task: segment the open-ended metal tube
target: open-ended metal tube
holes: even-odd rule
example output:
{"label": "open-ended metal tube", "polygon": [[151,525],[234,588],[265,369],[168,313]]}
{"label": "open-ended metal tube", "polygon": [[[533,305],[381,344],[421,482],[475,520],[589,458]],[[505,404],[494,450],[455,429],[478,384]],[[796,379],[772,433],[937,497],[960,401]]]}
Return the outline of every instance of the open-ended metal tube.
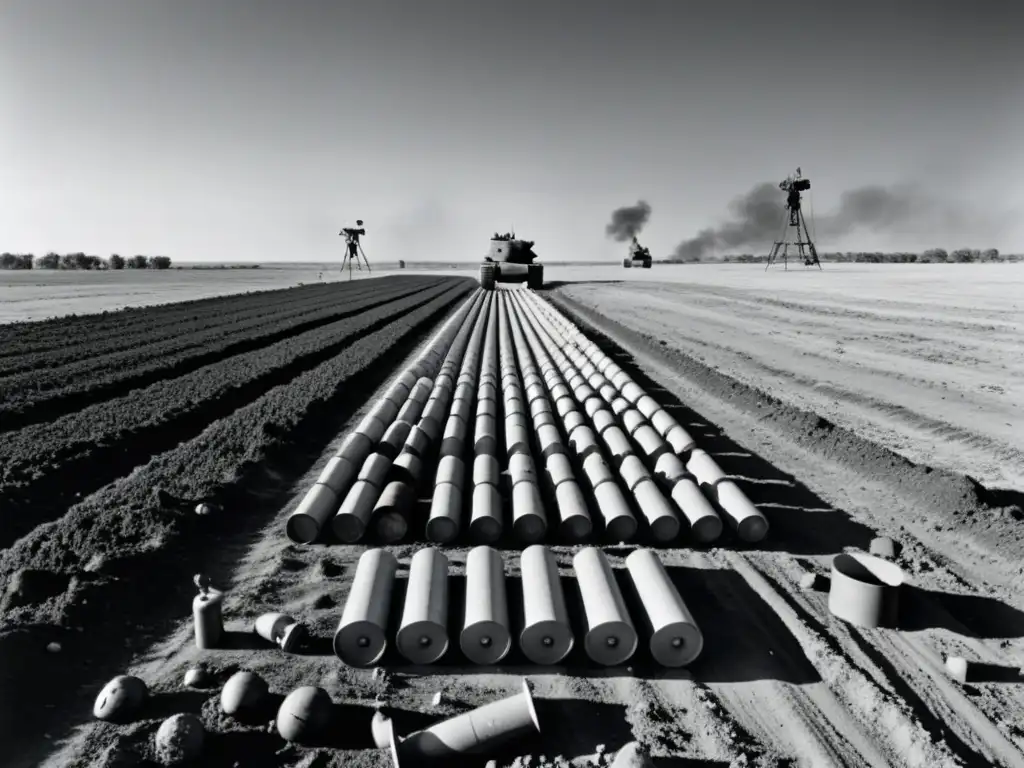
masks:
{"label": "open-ended metal tube", "polygon": [[441,658],[448,649],[449,639],[447,628],[448,604],[449,599],[448,560],[440,551],[431,546],[418,551],[412,558],[409,570],[408,584],[400,626],[396,638],[396,645],[401,655],[414,664],[430,664]]}
{"label": "open-ended metal tube", "polygon": [[601,550],[595,547],[589,547],[578,552],[572,561],[584,609],[585,623],[584,647],[588,657],[598,664],[609,666],[625,663],[635,652],[638,642],[637,633],[632,623],[628,610],[609,563]]}
{"label": "open-ended metal tube", "polygon": [[511,648],[511,636],[503,561],[500,553],[488,546],[477,546],[468,553],[466,563],[466,589],[464,623],[460,638],[460,646],[463,653],[472,663],[483,665],[496,664],[506,656]]}
{"label": "open-ended metal tube", "polygon": [[440,764],[462,755],[483,753],[515,738],[541,731],[528,682],[523,680],[522,692],[430,726],[403,738],[398,738],[391,727],[391,754],[395,768],[423,765]]}
{"label": "open-ended metal tube", "polygon": [[537,544],[523,550],[520,560],[521,579],[523,594],[523,619],[519,642],[523,654],[533,663],[544,665],[556,664],[567,656],[574,644],[574,637],[570,625],[557,565],[553,555],[545,546]]}
{"label": "open-ended metal tube", "polygon": [[626,568],[641,605],[641,611],[651,654],[658,664],[668,667],[683,667],[695,660],[701,653],[703,646],[703,635],[656,553],[648,549],[633,551],[625,560]]}
{"label": "open-ended metal tube", "polygon": [[394,555],[383,549],[369,549],[359,559],[354,579],[333,642],[334,653],[346,664],[353,667],[368,667],[377,663],[383,655],[386,648],[390,600],[398,564]]}

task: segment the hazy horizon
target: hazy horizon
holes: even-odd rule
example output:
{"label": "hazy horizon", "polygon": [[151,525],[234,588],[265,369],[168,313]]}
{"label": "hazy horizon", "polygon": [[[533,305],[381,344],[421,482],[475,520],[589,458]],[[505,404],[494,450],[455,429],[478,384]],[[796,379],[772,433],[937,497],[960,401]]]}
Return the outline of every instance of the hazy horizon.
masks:
{"label": "hazy horizon", "polygon": [[466,0],[422,4],[398,0],[353,7],[323,1],[159,0],[8,0],[0,14],[0,94],[7,109],[0,136],[5,182],[0,191],[0,251],[167,254],[176,262],[330,262],[342,259],[341,223],[361,217],[369,230],[363,244],[371,261],[466,262],[485,254],[491,233],[515,227],[547,262],[621,260],[626,246],[605,233],[614,210],[644,202],[652,209],[638,236],[658,260],[675,253],[765,252],[782,215],[785,195],[773,186],[800,166],[813,183],[804,203],[821,251],[919,251],[932,247],[1024,251],[1024,139],[1024,52],[1016,38],[1024,23],[1024,6],[1010,2],[826,5],[738,2],[687,5],[676,2],[517,4],[509,12]]}

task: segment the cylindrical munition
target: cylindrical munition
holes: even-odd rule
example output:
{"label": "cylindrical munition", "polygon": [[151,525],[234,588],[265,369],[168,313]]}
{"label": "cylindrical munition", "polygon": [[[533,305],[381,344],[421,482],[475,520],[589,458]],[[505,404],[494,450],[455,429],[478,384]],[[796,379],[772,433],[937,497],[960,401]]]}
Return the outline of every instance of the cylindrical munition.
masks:
{"label": "cylindrical munition", "polygon": [[377,452],[392,460],[396,458],[401,451],[412,427],[408,422],[402,421],[393,421],[385,432],[380,442],[377,446]]}
{"label": "cylindrical munition", "polygon": [[563,419],[565,419],[567,415],[577,410],[576,401],[570,396],[563,396],[558,399],[553,401],[555,412]]}
{"label": "cylindrical munition", "polygon": [[433,389],[433,381],[429,378],[425,376],[419,379],[410,391],[409,400],[420,403],[422,406],[426,403]]}
{"label": "cylindrical munition", "polygon": [[694,661],[701,653],[703,646],[703,636],[693,617],[657,555],[651,549],[639,549],[625,558],[626,568],[640,602],[642,621],[652,657],[660,665],[672,668],[682,667]]}
{"label": "cylindrical munition", "polygon": [[498,450],[498,436],[497,423],[495,418],[489,415],[483,414],[478,414],[476,418],[474,440],[474,452],[478,455],[483,454],[496,455]]}
{"label": "cylindrical munition", "polygon": [[200,649],[212,649],[217,648],[223,634],[222,606],[224,597],[224,593],[218,590],[210,589],[205,589],[194,597],[192,606],[196,647]]}
{"label": "cylindrical munition", "polygon": [[593,428],[596,434],[601,435],[607,429],[617,425],[617,420],[614,414],[603,406],[592,415]]}
{"label": "cylindrical munition", "polygon": [[631,408],[631,404],[624,398],[620,396],[615,398],[610,405],[613,414],[617,417],[619,417]]}
{"label": "cylindrical munition", "polygon": [[564,398],[568,398],[572,399],[571,391],[567,385],[562,383],[558,383],[551,385],[550,396],[551,401],[557,405],[558,401]]}
{"label": "cylindrical munition", "polygon": [[422,429],[418,425],[411,427],[402,452],[408,452],[421,459],[425,458],[430,446],[431,440],[430,436]]}
{"label": "cylindrical munition", "polygon": [[586,419],[582,413],[574,409],[562,417],[563,421],[564,433],[569,436],[577,427],[586,424]]}
{"label": "cylindrical munition", "polygon": [[597,373],[596,367],[594,366],[592,362],[588,362],[582,365],[580,370],[582,375],[588,379],[596,373]]}
{"label": "cylindrical munition", "polygon": [[375,416],[386,426],[391,424],[397,415],[400,406],[385,397],[378,401],[378,402],[370,412]]}
{"label": "cylindrical munition", "polygon": [[463,421],[467,426],[473,422],[473,401],[469,399],[461,399],[453,401],[449,416],[449,420],[453,417],[457,417]]}
{"label": "cylindrical munition", "polygon": [[535,482],[524,481],[514,485],[512,489],[512,504],[513,530],[519,541],[526,543],[534,543],[543,539],[547,530],[547,521],[539,489]]}
{"label": "cylindrical munition", "polygon": [[360,466],[373,449],[374,443],[365,435],[356,432],[352,432],[347,435],[342,444],[335,455],[345,459],[357,467]]}
{"label": "cylindrical munition", "polygon": [[604,401],[610,404],[618,395],[618,391],[616,387],[608,381],[600,387],[599,392]]}
{"label": "cylindrical munition", "polygon": [[550,426],[554,427],[556,424],[556,415],[550,412],[541,412],[534,417],[533,421],[534,429],[538,431],[545,426]]}
{"label": "cylindrical munition", "polygon": [[523,692],[438,723],[401,739],[395,737],[391,723],[391,754],[394,768],[406,768],[410,766],[447,764],[460,756],[485,753],[513,739],[541,731],[533,703],[529,685],[524,679]]}
{"label": "cylindrical munition", "polygon": [[585,381],[584,381],[574,389],[574,395],[578,403],[579,402],[584,403],[591,398],[598,398],[598,396],[594,389]]}
{"label": "cylindrical munition", "polygon": [[478,400],[476,408],[476,417],[487,416],[497,419],[498,410],[496,402],[493,400]]}
{"label": "cylindrical munition", "polygon": [[695,449],[696,445],[695,439],[681,426],[676,426],[669,430],[665,437],[665,439],[669,444],[674,452],[680,455]]}
{"label": "cylindrical munition", "polygon": [[634,450],[625,433],[619,426],[612,426],[601,432],[601,438],[607,448],[613,464],[618,467],[624,461],[626,457],[634,455]]}
{"label": "cylindrical munition", "polygon": [[552,413],[553,409],[549,400],[544,396],[542,396],[530,402],[529,407],[531,417],[535,419],[540,413]]}
{"label": "cylindrical munition", "polygon": [[623,386],[621,390],[623,398],[631,404],[635,404],[646,394],[641,387],[631,380]]}
{"label": "cylindrical munition", "polygon": [[670,453],[665,453],[656,459],[654,474],[655,480],[661,484],[663,488],[670,489],[681,479],[693,477],[687,471],[681,459],[674,454]]}
{"label": "cylindrical munition", "polygon": [[473,488],[471,518],[469,526],[470,537],[475,541],[485,543],[493,543],[499,539],[503,530],[501,497],[496,485],[486,484],[478,484]]}
{"label": "cylindrical munition", "polygon": [[431,444],[436,443],[439,439],[443,430],[444,422],[433,417],[428,416],[424,416],[419,419],[418,425],[419,429],[427,435]]}
{"label": "cylindrical munition", "polygon": [[277,645],[286,652],[291,652],[306,635],[306,629],[304,625],[286,614],[282,613],[267,613],[257,618],[254,627],[255,633],[267,641]]}
{"label": "cylindrical munition", "polygon": [[509,458],[508,467],[510,482],[513,487],[520,482],[538,483],[535,463],[529,454],[516,454]]}
{"label": "cylindrical munition", "polygon": [[406,482],[392,481],[385,486],[375,506],[373,513],[374,527],[381,540],[388,543],[394,543],[404,538],[408,531],[410,515],[416,500],[413,487]]}
{"label": "cylindrical munition", "polygon": [[430,514],[426,526],[426,537],[429,541],[441,543],[450,543],[456,539],[461,528],[462,504],[463,495],[462,488],[450,482],[446,482],[435,485],[433,494]]}
{"label": "cylindrical munition", "polygon": [[419,457],[415,454],[410,452],[402,452],[392,464],[390,475],[393,480],[399,481],[407,484],[414,489],[416,488],[422,473],[423,463]]}
{"label": "cylindrical munition", "polygon": [[590,484],[591,488],[596,489],[604,483],[612,482],[614,478],[613,472],[599,452],[594,452],[587,456],[582,463],[583,471]]}
{"label": "cylindrical munition", "polygon": [[505,427],[505,437],[506,455],[510,457],[518,453],[528,453],[530,449],[530,441],[529,432],[525,423],[517,421],[506,420]]}
{"label": "cylindrical munition", "polygon": [[643,514],[648,523],[652,537],[658,541],[664,542],[674,540],[680,533],[681,523],[675,511],[665,498],[652,479],[648,477],[641,480],[633,490],[634,495]]}
{"label": "cylindrical munition", "polygon": [[337,495],[325,484],[315,483],[305,495],[299,505],[290,515],[286,524],[286,533],[290,540],[299,543],[311,543],[317,539],[324,525],[338,509],[340,505]]}
{"label": "cylindrical munition", "polygon": [[393,391],[400,385],[404,387],[407,391],[403,398],[404,399],[416,384],[418,378],[412,371],[407,369],[399,376],[391,386],[389,392]]}
{"label": "cylindrical munition", "polygon": [[365,551],[359,560],[354,578],[333,643],[334,653],[348,666],[363,668],[374,665],[383,656],[387,642],[388,617],[391,596],[398,564],[395,556],[386,550],[377,548]]}
{"label": "cylindrical munition", "polygon": [[376,415],[371,413],[366,415],[357,427],[355,431],[366,436],[373,444],[379,442],[385,432],[386,426]]}
{"label": "cylindrical munition", "polygon": [[332,531],[337,539],[346,543],[355,543],[362,537],[371,518],[374,507],[381,493],[380,489],[365,481],[360,480],[355,483],[343,501],[338,511],[331,520]]}
{"label": "cylindrical munition", "polygon": [[425,403],[411,398],[404,402],[396,418],[399,421],[404,421],[414,426],[419,420]]}
{"label": "cylindrical munition", "polygon": [[649,395],[645,394],[636,401],[635,406],[638,412],[642,414],[645,419],[649,419],[657,412],[661,410],[661,406]]}
{"label": "cylindrical munition", "polygon": [[575,455],[582,461],[592,455],[600,455],[600,449],[595,432],[585,425],[582,425],[575,428],[568,437],[569,445]]}
{"label": "cylindrical munition", "polygon": [[339,456],[334,456],[328,462],[318,477],[317,484],[322,484],[328,487],[339,497],[345,493],[356,478],[362,462],[356,464]]}
{"label": "cylindrical munition", "polygon": [[467,426],[465,421],[458,416],[453,414],[447,421],[442,437],[441,447],[440,450],[442,457],[461,457],[465,449],[465,443],[467,432]]}
{"label": "cylindrical munition", "polygon": [[765,517],[734,482],[730,480],[725,480],[718,483],[713,490],[719,507],[729,523],[733,527],[740,539],[753,544],[760,541],[766,537],[770,525]]}
{"label": "cylindrical munition", "polygon": [[622,462],[619,467],[619,473],[628,491],[633,492],[634,490],[641,481],[650,479],[650,473],[639,458],[635,456],[628,456]]}
{"label": "cylindrical munition", "polygon": [[524,381],[526,397],[528,403],[532,408],[534,403],[540,400],[546,400],[546,391],[542,383],[538,382],[530,383],[526,381],[524,376]]}
{"label": "cylindrical munition", "polygon": [[462,373],[459,379],[459,383],[457,384],[453,400],[454,402],[465,401],[472,403],[476,396],[477,386],[472,380],[472,377]]}
{"label": "cylindrical munition", "polygon": [[383,487],[384,482],[392,463],[388,457],[380,453],[374,453],[369,456],[363,464],[357,479],[368,483],[379,489]]}
{"label": "cylindrical munition", "polygon": [[488,484],[498,487],[501,472],[499,462],[495,456],[486,454],[480,454],[475,457],[473,467],[473,485]]}
{"label": "cylindrical munition", "polygon": [[650,461],[655,461],[663,455],[671,455],[671,449],[668,443],[649,425],[643,424],[632,433],[632,437],[638,446],[642,454]]}
{"label": "cylindrical munition", "polygon": [[559,533],[564,540],[572,542],[583,541],[592,534],[593,526],[584,497],[576,481],[570,478],[568,481],[560,483],[555,489],[555,495],[560,519],[559,528]]}
{"label": "cylindrical munition", "polygon": [[637,532],[638,524],[619,486],[613,482],[605,482],[594,488],[594,496],[600,513],[604,522],[607,539],[613,542],[625,542],[634,538]]}
{"label": "cylindrical munition", "polygon": [[665,436],[674,428],[681,425],[671,415],[667,410],[659,409],[649,416],[647,416],[652,425],[660,435]]}
{"label": "cylindrical munition", "polygon": [[447,650],[449,643],[447,628],[448,602],[448,560],[437,548],[428,547],[418,551],[411,559],[403,613],[395,644],[403,657],[415,664],[430,664],[441,658]]}
{"label": "cylindrical munition", "polygon": [[723,480],[727,479],[727,475],[707,452],[701,449],[695,449],[690,456],[686,464],[686,468],[695,478],[698,483],[703,486],[713,487]]}
{"label": "cylindrical munition", "polygon": [[600,665],[611,666],[624,663],[635,653],[638,642],[637,633],[630,618],[628,610],[609,563],[601,550],[596,547],[588,547],[578,552],[572,560],[584,610],[584,648],[589,658]]}
{"label": "cylindrical munition", "polygon": [[597,411],[606,410],[606,402],[599,397],[590,397],[583,404],[583,409],[586,413],[588,417],[593,418]]}
{"label": "cylindrical munition", "polygon": [[610,379],[613,384],[621,392],[626,385],[632,381],[630,377],[619,367],[615,372],[615,373],[609,376]]}
{"label": "cylindrical munition", "polygon": [[640,412],[634,408],[629,408],[620,415],[620,422],[627,435],[633,436],[637,429],[646,424],[646,420]]}
{"label": "cylindrical munition", "polygon": [[698,543],[709,543],[718,539],[722,532],[723,524],[721,519],[711,504],[693,480],[688,477],[683,477],[676,481],[672,487],[670,493],[672,500],[688,521],[690,528],[691,537]]}
{"label": "cylindrical munition", "polygon": [[496,384],[491,381],[484,381],[483,377],[477,391],[477,398],[478,402],[483,401],[498,402],[498,389]]}
{"label": "cylindrical munition", "polygon": [[553,453],[546,458],[545,465],[547,475],[552,487],[556,488],[563,482],[574,479],[574,475],[572,467],[567,455],[563,453]]}
{"label": "cylindrical munition", "polygon": [[569,623],[565,600],[554,555],[544,545],[533,545],[523,550],[520,560],[520,566],[523,595],[523,627],[519,641],[522,652],[532,663],[548,665],[555,664],[565,658],[572,649],[574,637]]}
{"label": "cylindrical munition", "polygon": [[464,488],[465,466],[461,458],[454,456],[443,456],[439,462],[435,481],[435,485],[450,483],[460,489]]}
{"label": "cylindrical munition", "polygon": [[466,587],[464,623],[460,638],[460,647],[465,656],[476,665],[496,664],[506,656],[512,646],[503,561],[500,553],[488,546],[477,546],[469,551],[466,561]]}

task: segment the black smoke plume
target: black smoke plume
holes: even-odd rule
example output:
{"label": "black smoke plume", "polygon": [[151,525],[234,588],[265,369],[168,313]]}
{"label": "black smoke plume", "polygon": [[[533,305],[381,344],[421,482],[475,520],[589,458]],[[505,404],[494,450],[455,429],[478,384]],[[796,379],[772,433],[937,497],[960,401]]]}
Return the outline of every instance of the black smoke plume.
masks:
{"label": "black smoke plume", "polygon": [[[838,209],[830,214],[816,215],[812,221],[807,209],[807,192],[803,196],[803,213],[816,239],[839,238],[856,230],[870,227],[873,232],[897,233],[910,230],[934,232],[935,228],[954,232],[966,226],[972,217],[961,208],[932,198],[926,191],[913,185],[900,185],[892,187],[870,186],[847,191],[841,195]],[[732,219],[717,227],[703,229],[695,237],[682,242],[676,248],[671,261],[699,261],[716,250],[726,252],[745,247],[767,252],[774,241],[780,237],[786,217],[786,193],[779,189],[777,183],[763,182],[729,204]]]}
{"label": "black smoke plume", "polygon": [[640,200],[636,205],[619,208],[613,211],[611,221],[606,227],[606,234],[617,241],[623,242],[637,235],[648,221],[652,212],[652,208],[646,201]]}

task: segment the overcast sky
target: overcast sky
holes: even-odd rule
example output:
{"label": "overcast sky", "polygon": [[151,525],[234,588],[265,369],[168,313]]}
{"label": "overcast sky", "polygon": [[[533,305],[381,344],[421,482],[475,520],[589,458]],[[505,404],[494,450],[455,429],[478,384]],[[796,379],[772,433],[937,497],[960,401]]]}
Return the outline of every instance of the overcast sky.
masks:
{"label": "overcast sky", "polygon": [[613,209],[645,200],[654,210],[640,238],[659,257],[730,216],[730,201],[801,167],[814,184],[806,208],[820,218],[839,209],[842,192],[874,185],[913,185],[931,195],[933,208],[962,214],[900,219],[819,238],[819,250],[920,249],[931,246],[1024,249],[1024,3],[1008,1],[759,2],[388,0],[362,3],[314,0],[6,0],[0,5],[0,251],[168,254],[178,260],[327,260],[341,257],[340,224],[350,217],[366,221],[365,251],[373,259],[475,260],[485,252],[490,233],[513,226],[548,260],[621,258],[625,247],[604,234]]}

